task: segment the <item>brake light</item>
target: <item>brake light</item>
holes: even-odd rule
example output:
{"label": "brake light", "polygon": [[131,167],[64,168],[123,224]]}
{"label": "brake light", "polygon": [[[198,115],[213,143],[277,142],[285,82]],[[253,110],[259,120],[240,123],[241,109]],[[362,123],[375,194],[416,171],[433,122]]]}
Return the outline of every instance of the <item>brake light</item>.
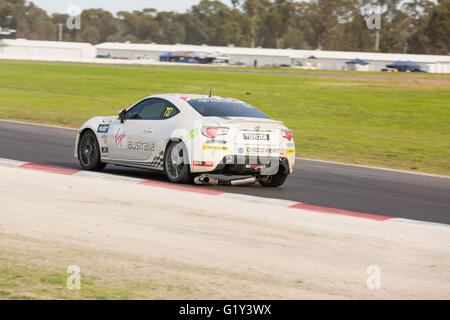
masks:
{"label": "brake light", "polygon": [[206,128],[205,132],[207,136],[211,138],[215,138],[217,135],[217,129],[215,128]]}
{"label": "brake light", "polygon": [[203,127],[202,130],[202,134],[207,137],[211,138],[215,138],[220,135],[224,135],[228,134],[228,128],[218,127]]}
{"label": "brake light", "polygon": [[292,139],[292,131],[290,130],[284,130],[283,133],[284,137],[288,140],[291,141]]}

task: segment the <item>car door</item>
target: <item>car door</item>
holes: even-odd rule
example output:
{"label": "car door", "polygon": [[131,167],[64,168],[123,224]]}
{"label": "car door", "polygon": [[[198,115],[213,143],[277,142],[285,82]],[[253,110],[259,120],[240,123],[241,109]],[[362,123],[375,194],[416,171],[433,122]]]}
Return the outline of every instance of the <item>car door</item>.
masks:
{"label": "car door", "polygon": [[113,149],[110,153],[111,159],[131,161],[158,167],[162,162],[160,149],[162,144],[159,142],[165,138],[160,135],[164,135],[163,125],[161,120],[172,116],[179,112],[177,108],[167,101],[159,98],[150,98],[140,102],[127,111],[125,123],[114,126],[111,135]]}

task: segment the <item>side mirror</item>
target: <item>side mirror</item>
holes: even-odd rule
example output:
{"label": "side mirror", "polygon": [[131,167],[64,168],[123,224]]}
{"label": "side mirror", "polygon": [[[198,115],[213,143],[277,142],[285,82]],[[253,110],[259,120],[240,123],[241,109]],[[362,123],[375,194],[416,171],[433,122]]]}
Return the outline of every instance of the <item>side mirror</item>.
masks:
{"label": "side mirror", "polygon": [[124,123],[126,119],[127,110],[126,109],[122,109],[124,110],[120,111],[119,116],[119,120],[120,118],[121,123]]}

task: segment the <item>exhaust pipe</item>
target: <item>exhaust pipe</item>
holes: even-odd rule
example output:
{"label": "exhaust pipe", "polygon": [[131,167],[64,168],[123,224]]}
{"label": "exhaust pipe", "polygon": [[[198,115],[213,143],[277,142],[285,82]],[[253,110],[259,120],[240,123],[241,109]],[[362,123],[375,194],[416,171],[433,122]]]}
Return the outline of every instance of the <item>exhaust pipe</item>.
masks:
{"label": "exhaust pipe", "polygon": [[259,180],[255,177],[253,177],[242,179],[233,180],[225,182],[219,182],[219,180],[215,178],[211,177],[207,175],[201,175],[194,178],[194,183],[198,185],[209,185],[216,186],[220,184],[221,185],[235,186],[246,185],[255,183],[255,182]]}
{"label": "exhaust pipe", "polygon": [[194,182],[195,184],[204,185],[218,185],[219,183],[218,179],[205,175],[201,175],[194,178]]}
{"label": "exhaust pipe", "polygon": [[254,177],[249,178],[229,181],[232,186],[236,186],[243,185],[252,184],[256,182],[258,180]]}

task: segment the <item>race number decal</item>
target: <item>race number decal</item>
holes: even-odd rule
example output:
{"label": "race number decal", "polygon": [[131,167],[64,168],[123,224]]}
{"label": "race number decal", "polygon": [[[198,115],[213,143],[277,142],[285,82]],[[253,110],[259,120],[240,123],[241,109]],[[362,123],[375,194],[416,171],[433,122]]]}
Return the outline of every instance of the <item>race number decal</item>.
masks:
{"label": "race number decal", "polygon": [[169,117],[171,114],[173,110],[173,108],[171,107],[167,107],[165,112],[163,116],[165,117]]}

